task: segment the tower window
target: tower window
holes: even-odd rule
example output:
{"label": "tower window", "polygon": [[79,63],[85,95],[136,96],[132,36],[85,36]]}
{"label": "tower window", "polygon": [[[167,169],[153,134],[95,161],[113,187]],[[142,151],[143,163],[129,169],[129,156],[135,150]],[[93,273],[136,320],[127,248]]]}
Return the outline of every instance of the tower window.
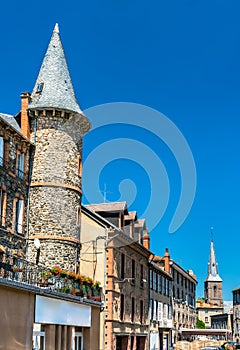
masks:
{"label": "tower window", "polygon": [[41,93],[43,90],[44,83],[39,83],[41,84],[38,84],[37,88],[36,93]]}

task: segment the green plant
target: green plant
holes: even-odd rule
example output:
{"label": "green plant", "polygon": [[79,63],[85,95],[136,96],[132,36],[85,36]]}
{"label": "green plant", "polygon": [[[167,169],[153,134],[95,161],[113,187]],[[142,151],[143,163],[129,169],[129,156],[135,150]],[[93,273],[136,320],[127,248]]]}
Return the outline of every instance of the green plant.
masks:
{"label": "green plant", "polygon": [[196,328],[201,329],[205,329],[206,327],[205,323],[203,321],[198,318],[197,317]]}
{"label": "green plant", "polygon": [[60,266],[53,266],[51,270],[51,272],[55,275],[59,275],[60,274],[62,270],[61,270]]}

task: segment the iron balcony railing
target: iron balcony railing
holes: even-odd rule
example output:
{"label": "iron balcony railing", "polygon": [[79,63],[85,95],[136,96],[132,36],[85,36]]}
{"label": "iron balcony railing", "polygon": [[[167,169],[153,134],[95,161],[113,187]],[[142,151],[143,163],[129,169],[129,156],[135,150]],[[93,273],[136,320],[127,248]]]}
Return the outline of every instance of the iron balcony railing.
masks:
{"label": "iron balcony railing", "polygon": [[[101,301],[101,288],[94,287],[94,284],[90,285],[82,281],[78,283],[70,274],[66,276],[61,274],[57,274],[53,272],[53,268],[51,269],[47,268],[44,266],[33,263],[17,255],[10,254],[4,251],[3,246],[0,246],[0,278],[17,282],[19,282],[33,286],[43,288],[52,291],[75,295],[81,297],[97,301]],[[73,271],[72,275],[76,275]]]}

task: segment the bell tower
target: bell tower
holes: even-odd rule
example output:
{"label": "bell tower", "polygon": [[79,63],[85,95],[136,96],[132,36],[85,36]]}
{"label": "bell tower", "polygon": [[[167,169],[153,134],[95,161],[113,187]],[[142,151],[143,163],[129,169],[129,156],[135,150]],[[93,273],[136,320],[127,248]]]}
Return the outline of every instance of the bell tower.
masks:
{"label": "bell tower", "polygon": [[208,274],[206,279],[204,283],[204,294],[205,300],[207,303],[211,303],[218,306],[223,306],[222,293],[222,280],[218,273],[218,266],[215,253],[213,240],[211,240],[210,247],[210,255],[208,265]]}
{"label": "bell tower", "polygon": [[35,153],[33,159],[32,175],[30,184],[29,223],[29,236],[28,257],[35,262],[37,251],[33,241],[40,243],[40,248],[38,249],[38,261],[46,266],[59,265],[67,269],[75,269],[79,259],[80,239],[80,214],[82,191],[81,166],[82,156],[82,137],[90,128],[90,123],[81,110],[75,96],[59,32],[58,24],[56,24],[46,52],[33,90],[28,108],[31,141],[35,144]]}

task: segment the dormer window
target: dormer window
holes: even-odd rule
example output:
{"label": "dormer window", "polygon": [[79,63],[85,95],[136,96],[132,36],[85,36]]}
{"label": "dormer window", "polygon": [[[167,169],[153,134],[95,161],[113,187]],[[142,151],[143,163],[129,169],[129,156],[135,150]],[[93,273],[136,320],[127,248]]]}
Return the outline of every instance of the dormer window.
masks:
{"label": "dormer window", "polygon": [[41,84],[38,84],[37,88],[36,93],[41,93],[43,90],[44,83],[39,83]]}

